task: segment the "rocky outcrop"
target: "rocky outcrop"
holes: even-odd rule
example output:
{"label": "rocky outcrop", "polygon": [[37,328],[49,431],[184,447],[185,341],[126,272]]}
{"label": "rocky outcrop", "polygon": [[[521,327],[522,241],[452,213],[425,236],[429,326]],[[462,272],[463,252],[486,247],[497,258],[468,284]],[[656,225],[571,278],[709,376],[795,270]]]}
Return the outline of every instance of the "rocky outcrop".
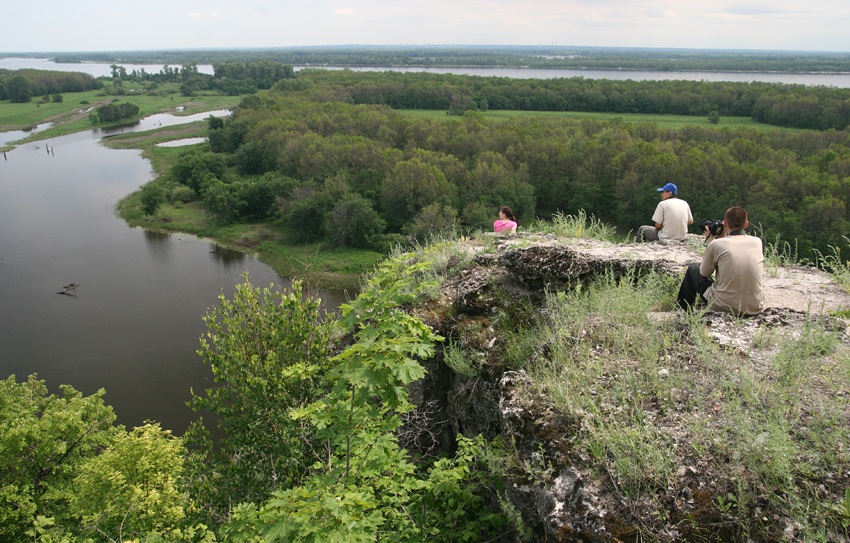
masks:
{"label": "rocky outcrop", "polygon": [[[571,446],[581,422],[562,419],[541,402],[514,393],[527,377],[521,370],[512,370],[492,357],[504,352],[504,339],[495,334],[492,320],[515,304],[530,304],[534,311],[543,311],[546,290],[568,290],[600,274],[637,277],[651,270],[679,277],[687,264],[701,261],[701,238],[695,237],[679,244],[614,244],[590,240],[562,240],[546,235],[522,235],[466,242],[461,248],[469,254],[468,265],[463,266],[443,284],[442,298],[417,309],[417,313],[440,334],[463,345],[464,351],[476,354],[483,363],[480,375],[462,377],[448,368],[441,354],[427,363],[430,376],[412,387],[411,397],[418,406],[428,405],[428,421],[418,433],[445,448],[458,432],[470,436],[481,434],[490,439],[500,435],[515,447],[520,462],[529,467],[524,476],[508,481],[508,494],[537,541],[555,542],[590,541],[625,541],[634,539],[640,528],[633,515],[624,514],[619,498],[588,469],[589,464]],[[807,268],[768,269],[764,278],[769,310],[743,323],[721,313],[706,313],[713,339],[726,347],[750,353],[756,332],[763,326],[796,328],[813,318],[822,318],[828,311],[850,307],[850,296],[825,273]],[[671,508],[697,515],[701,500],[694,498],[695,489],[685,486],[669,497]],[[667,533],[655,533],[659,540],[676,541],[681,535],[672,524]],[[658,313],[649,318],[676,318],[675,314]],[[844,322],[833,318],[830,325],[843,330]]]}

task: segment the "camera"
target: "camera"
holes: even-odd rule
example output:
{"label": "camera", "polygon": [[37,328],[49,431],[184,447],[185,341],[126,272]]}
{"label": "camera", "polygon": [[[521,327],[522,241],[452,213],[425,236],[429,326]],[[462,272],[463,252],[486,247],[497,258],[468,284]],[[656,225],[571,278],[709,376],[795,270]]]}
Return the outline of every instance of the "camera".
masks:
{"label": "camera", "polygon": [[704,232],[707,226],[710,234],[716,237],[723,232],[723,224],[722,220],[713,220],[704,218],[699,221],[698,225],[701,231]]}

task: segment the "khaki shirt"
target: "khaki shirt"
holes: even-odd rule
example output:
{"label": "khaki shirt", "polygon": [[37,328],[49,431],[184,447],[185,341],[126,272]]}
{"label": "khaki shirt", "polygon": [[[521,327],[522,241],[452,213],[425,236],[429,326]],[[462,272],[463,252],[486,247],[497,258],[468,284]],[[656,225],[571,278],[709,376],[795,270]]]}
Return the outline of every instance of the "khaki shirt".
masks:
{"label": "khaki shirt", "polygon": [[704,295],[712,310],[748,315],[759,314],[764,308],[765,303],[762,282],[764,259],[761,239],[753,236],[743,235],[734,235],[713,240],[707,247],[699,271],[705,278],[715,274],[715,280]]}

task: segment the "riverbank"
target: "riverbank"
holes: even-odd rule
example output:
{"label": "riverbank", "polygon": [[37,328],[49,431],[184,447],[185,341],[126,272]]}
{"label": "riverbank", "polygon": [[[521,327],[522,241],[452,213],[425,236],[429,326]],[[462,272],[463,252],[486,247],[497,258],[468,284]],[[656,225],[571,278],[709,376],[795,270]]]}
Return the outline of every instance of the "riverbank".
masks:
{"label": "riverbank", "polygon": [[[224,247],[255,255],[281,275],[288,278],[302,278],[314,288],[353,289],[358,287],[361,276],[385,256],[373,251],[331,248],[316,244],[293,246],[286,243],[287,235],[282,226],[274,224],[245,224],[222,227],[214,222],[199,204],[166,204],[153,216],[145,216],[140,210],[138,191],[122,199],[116,206],[119,216],[132,226],[159,232],[186,233],[213,240]],[[170,91],[160,88],[157,94],[137,94],[129,87],[131,94],[122,96],[103,96],[103,90],[64,94],[62,102],[33,102],[22,104],[0,102],[0,130],[20,130],[49,124],[51,125],[0,148],[7,151],[19,145],[95,128],[87,118],[92,109],[117,99],[138,105],[145,116],[166,112],[178,115],[188,115],[236,107],[241,98],[208,94],[187,97],[181,96],[176,87]],[[168,182],[168,173],[185,147],[156,147],[160,143],[181,139],[206,136],[207,122],[200,121],[140,132],[131,132],[103,137],[103,145],[117,149],[139,149],[151,163],[156,176],[150,183]]]}
{"label": "riverbank", "polygon": [[[220,225],[208,214],[199,202],[169,202],[162,204],[154,215],[144,215],[141,206],[141,191],[137,191],[120,200],[116,207],[119,216],[131,226],[159,232],[186,233],[213,240],[218,244],[227,248],[255,255],[282,276],[292,279],[301,278],[313,289],[357,289],[361,276],[386,256],[381,253],[369,250],[331,247],[321,243],[295,244],[286,243],[289,237],[285,227],[279,222]],[[205,137],[208,129],[206,121],[148,131],[116,135],[103,140],[104,145],[118,149],[141,149],[143,157],[150,161],[156,176],[150,183],[163,186],[171,182],[170,170],[187,147],[163,147],[156,145],[168,141]]]}
{"label": "riverbank", "polygon": [[[183,97],[177,84],[162,84],[155,89],[148,89],[141,83],[127,81],[123,95],[107,94],[103,89],[81,92],[61,93],[61,101],[37,99],[24,103],[12,103],[6,100],[0,102],[0,132],[23,131],[20,139],[0,146],[0,150],[9,150],[21,144],[69,134],[95,128],[105,128],[107,125],[93,125],[88,117],[97,107],[116,101],[130,103],[140,108],[139,118],[122,121],[128,124],[141,118],[160,113],[169,113],[179,116],[195,114],[201,112],[234,108],[239,102],[240,96],[227,96],[209,93]],[[38,126],[43,128],[27,136],[26,132]]]}

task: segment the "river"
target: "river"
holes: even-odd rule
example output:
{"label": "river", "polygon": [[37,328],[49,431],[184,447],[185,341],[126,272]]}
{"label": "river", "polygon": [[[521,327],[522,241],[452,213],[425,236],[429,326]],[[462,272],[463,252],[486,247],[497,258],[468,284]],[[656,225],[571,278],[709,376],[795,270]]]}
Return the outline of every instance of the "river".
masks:
{"label": "river", "polygon": [[[207,309],[215,306],[220,292],[230,296],[246,271],[256,286],[289,286],[289,282],[255,257],[217,247],[213,242],[184,234],[168,235],[131,228],[113,212],[116,201],[153,179],[150,163],[136,150],[114,150],[101,145],[102,131],[91,130],[18,146],[0,159],[0,379],[14,374],[19,381],[36,372],[54,393],[60,384],[69,384],[88,395],[104,387],[105,401],[115,409],[119,423],[134,427],[146,420],[160,421],[164,426],[180,434],[195,417],[186,405],[190,387],[201,390],[212,385],[211,372],[196,353]],[[123,131],[147,129],[206,118],[209,112],[183,118],[162,113]],[[319,291],[328,308],[343,302],[343,292]],[[57,294],[70,283],[80,284],[67,294]]]}
{"label": "river", "polygon": [[[387,71],[410,72],[447,73],[463,75],[502,77],[526,79],[540,79],[582,77],[589,79],[635,80],[635,81],[656,80],[722,81],[738,82],[760,82],[831,86],[842,88],[850,88],[850,74],[808,73],[728,72],[716,72],[700,71],[690,72],[614,70],[544,69],[511,67],[505,68],[473,67],[357,67],[351,69],[355,71]],[[0,59],[0,68],[13,69],[27,68],[86,72],[96,77],[111,76],[110,64],[100,63],[62,64],[43,59],[6,57]],[[163,66],[159,65],[121,64],[129,72],[143,68],[149,73],[158,73]],[[197,65],[199,73],[214,74],[213,65]],[[319,67],[329,69],[344,69],[339,67]],[[305,66],[294,66],[296,72]]]}
{"label": "river", "polygon": [[[115,408],[120,423],[131,426],[153,419],[180,434],[195,415],[185,406],[191,386],[198,390],[210,386],[211,373],[195,353],[203,328],[202,317],[221,291],[229,295],[246,270],[258,287],[273,283],[287,287],[289,282],[252,256],[221,249],[209,241],[186,235],[157,234],[128,226],[114,214],[114,203],[152,179],[151,165],[134,150],[110,150],[99,143],[106,134],[93,130],[18,146],[0,161],[0,379],[13,374],[20,380],[35,372],[55,391],[59,384],[69,384],[87,394],[106,388],[106,401]],[[574,77],[645,80],[765,81],[850,88],[850,74],[798,74],[552,70],[510,68],[359,68],[359,70],[393,70],[524,78]],[[110,75],[109,64],[57,64],[44,59],[0,58],[0,68],[15,69],[28,68],[81,71],[97,76]],[[144,130],[197,119],[164,114],[153,116],[126,130]],[[318,292],[330,308],[344,300],[341,292]],[[0,145],[27,136],[27,132],[0,133]],[[70,295],[56,293],[72,281],[80,284]],[[128,69],[160,70],[161,66],[123,65]],[[203,73],[212,73],[212,66],[198,66]]]}

